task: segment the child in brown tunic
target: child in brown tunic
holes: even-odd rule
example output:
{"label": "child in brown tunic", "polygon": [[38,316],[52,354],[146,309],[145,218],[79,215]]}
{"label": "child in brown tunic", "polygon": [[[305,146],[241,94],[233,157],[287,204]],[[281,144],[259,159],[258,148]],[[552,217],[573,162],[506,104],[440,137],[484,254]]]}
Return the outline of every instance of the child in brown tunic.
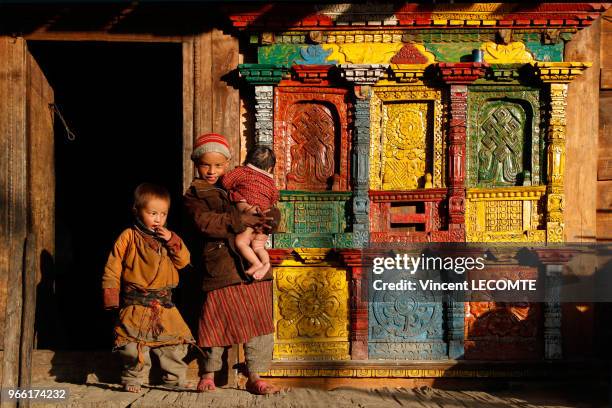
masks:
{"label": "child in brown tunic", "polygon": [[190,254],[179,236],[165,227],[170,201],[169,193],[165,188],[145,183],[137,187],[134,194],[134,210],[136,221],[134,226],[123,231],[117,240],[106,264],[102,282],[105,308],[117,308],[121,297],[121,306],[118,323],[115,328],[115,348],[123,358],[124,367],[121,379],[126,391],[138,392],[151,364],[149,350],[159,358],[161,367],[165,374],[163,379],[166,386],[190,388],[186,381],[187,366],[183,359],[187,352],[187,343],[195,343],[192,334],[171,299],[172,289],[177,286],[179,278],[177,271],[190,263]]}
{"label": "child in brown tunic", "polygon": [[267,273],[261,280],[254,281],[247,276],[235,243],[236,236],[250,226],[256,230],[265,230],[264,224],[279,220],[279,212],[275,208],[264,215],[256,215],[240,211],[231,204],[227,192],[221,188],[219,180],[226,170],[231,156],[227,140],[220,134],[205,134],[197,139],[192,157],[199,175],[192,183],[185,195],[185,204],[199,239],[198,251],[201,258],[197,269],[203,273],[204,300],[200,317],[198,335],[198,344],[205,348],[203,372],[197,389],[201,391],[215,390],[214,373],[222,368],[221,357],[225,348],[243,342],[248,376],[247,389],[256,394],[268,394],[278,392],[278,388],[260,379],[259,373],[267,371],[271,362],[273,345],[272,296],[271,273]]}

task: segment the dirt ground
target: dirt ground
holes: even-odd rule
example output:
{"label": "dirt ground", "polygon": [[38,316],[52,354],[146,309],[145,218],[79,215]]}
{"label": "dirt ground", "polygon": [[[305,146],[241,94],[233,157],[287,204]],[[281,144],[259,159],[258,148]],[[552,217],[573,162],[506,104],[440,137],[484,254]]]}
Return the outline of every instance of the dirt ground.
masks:
{"label": "dirt ground", "polygon": [[328,391],[304,388],[289,389],[272,396],[255,396],[243,390],[233,389],[218,389],[213,393],[179,392],[165,390],[158,387],[145,387],[139,395],[121,391],[120,385],[103,383],[77,384],[53,382],[37,383],[35,387],[66,388],[69,392],[69,399],[61,403],[35,403],[33,407],[104,407],[108,408],[139,407],[213,407],[218,408],[233,407],[270,407],[305,408],[318,407],[331,408],[336,407],[365,408],[378,407],[463,408],[472,407],[476,408],[487,407],[493,408],[512,407],[520,408],[545,407],[607,407],[605,390],[596,390],[592,388],[557,388],[530,386],[515,387],[502,391],[466,391],[446,390],[423,387],[411,389],[403,388],[365,389],[345,388]]}

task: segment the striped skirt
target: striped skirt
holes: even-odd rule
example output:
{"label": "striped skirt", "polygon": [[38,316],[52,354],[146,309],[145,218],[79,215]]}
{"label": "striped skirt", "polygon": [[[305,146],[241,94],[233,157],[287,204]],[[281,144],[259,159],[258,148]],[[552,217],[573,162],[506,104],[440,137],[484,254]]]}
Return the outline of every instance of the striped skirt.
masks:
{"label": "striped skirt", "polygon": [[249,284],[234,285],[211,291],[206,293],[199,322],[198,335],[198,345],[202,347],[216,347],[244,343],[251,338],[275,332],[272,317],[272,281],[263,281]]}

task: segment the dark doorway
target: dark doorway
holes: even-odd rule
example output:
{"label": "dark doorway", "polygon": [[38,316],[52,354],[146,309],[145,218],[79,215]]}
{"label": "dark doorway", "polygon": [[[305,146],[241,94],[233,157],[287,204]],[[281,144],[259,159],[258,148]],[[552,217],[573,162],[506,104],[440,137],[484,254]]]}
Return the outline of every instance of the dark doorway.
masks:
{"label": "dark doorway", "polygon": [[31,41],[28,45],[55,92],[55,102],[68,126],[75,136],[72,141],[58,114],[55,118],[56,233],[56,252],[55,267],[43,274],[38,294],[36,323],[38,348],[83,350],[111,348],[112,342],[112,328],[116,315],[102,310],[101,293],[101,278],[105,262],[115,240],[124,228],[132,224],[132,192],[139,183],[147,181],[164,185],[170,190],[173,201],[168,225],[175,230],[180,218],[180,198],[182,191],[182,71],[181,45],[175,44]]}

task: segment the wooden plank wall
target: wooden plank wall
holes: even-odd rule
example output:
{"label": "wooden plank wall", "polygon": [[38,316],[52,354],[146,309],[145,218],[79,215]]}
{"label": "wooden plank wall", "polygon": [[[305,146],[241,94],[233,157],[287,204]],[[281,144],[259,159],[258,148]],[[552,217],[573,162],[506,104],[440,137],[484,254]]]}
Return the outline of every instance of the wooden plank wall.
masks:
{"label": "wooden plank wall", "polygon": [[212,132],[223,134],[227,138],[234,153],[231,163],[233,165],[238,164],[240,147],[240,100],[236,69],[239,62],[239,48],[238,39],[218,29],[214,29],[195,37],[194,46],[194,130],[194,138],[203,133]]}
{"label": "wooden plank wall", "polygon": [[[19,358],[20,334],[22,313],[21,302],[23,255],[27,227],[26,158],[27,145],[25,124],[26,120],[25,70],[26,48],[24,39],[0,36],[0,136],[0,201],[0,284],[0,344],[5,352],[2,364],[2,378],[0,383],[3,388],[13,388],[17,386],[19,371]],[[10,404],[3,401],[3,406],[12,406]]]}
{"label": "wooden plank wall", "polygon": [[609,9],[601,19],[601,75],[599,99],[599,154],[597,180],[598,193],[597,198],[597,237],[599,241],[612,241],[612,9]]}
{"label": "wooden plank wall", "polygon": [[595,241],[596,235],[597,167],[597,157],[593,152],[597,152],[599,125],[599,98],[600,46],[599,42],[601,18],[590,27],[578,32],[570,42],[566,45],[564,57],[566,61],[592,62],[592,66],[570,84],[567,101],[567,130],[565,180],[565,239],[569,242]]}

